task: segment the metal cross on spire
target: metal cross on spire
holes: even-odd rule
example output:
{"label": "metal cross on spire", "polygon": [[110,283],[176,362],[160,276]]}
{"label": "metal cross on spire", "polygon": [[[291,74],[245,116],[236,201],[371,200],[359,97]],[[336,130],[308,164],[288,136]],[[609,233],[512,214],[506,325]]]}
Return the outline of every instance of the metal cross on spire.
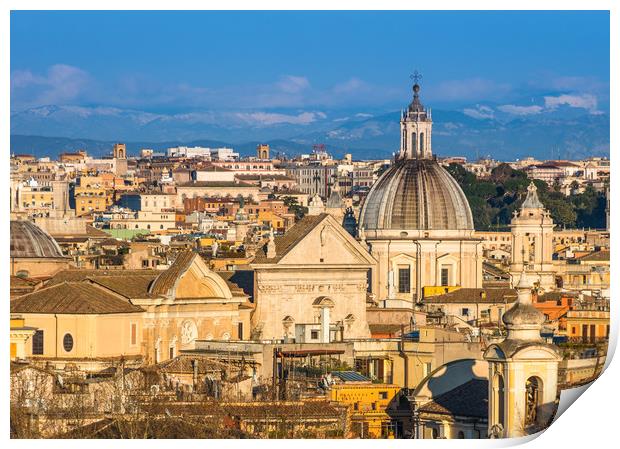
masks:
{"label": "metal cross on spire", "polygon": [[413,81],[417,84],[423,78],[421,73],[418,72],[418,70],[415,70],[413,74],[410,75],[410,79],[415,80]]}

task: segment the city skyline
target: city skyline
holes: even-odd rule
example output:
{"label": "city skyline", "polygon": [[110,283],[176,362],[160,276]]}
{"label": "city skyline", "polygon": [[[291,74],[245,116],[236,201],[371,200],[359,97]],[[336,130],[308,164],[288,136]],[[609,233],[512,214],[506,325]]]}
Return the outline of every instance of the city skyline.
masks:
{"label": "city skyline", "polygon": [[612,355],[611,308],[610,12],[451,12],[373,12],[17,11],[11,13],[9,192],[10,262],[8,266],[10,330],[10,437],[14,439],[107,438],[484,439],[533,437],[548,428],[574,398],[601,375]]}

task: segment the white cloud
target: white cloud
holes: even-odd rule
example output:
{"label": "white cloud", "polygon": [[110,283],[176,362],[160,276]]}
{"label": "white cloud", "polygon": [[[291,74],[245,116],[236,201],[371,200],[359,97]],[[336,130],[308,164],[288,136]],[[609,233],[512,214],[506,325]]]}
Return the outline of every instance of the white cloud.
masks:
{"label": "white cloud", "polygon": [[276,85],[282,92],[289,93],[298,93],[305,90],[309,88],[310,86],[309,80],[306,77],[300,76],[285,75]]}
{"label": "white cloud", "polygon": [[76,99],[87,90],[91,80],[89,74],[77,67],[63,64],[57,64],[51,66],[45,74],[35,74],[28,70],[22,70],[14,71],[11,75],[11,94],[20,98],[23,103],[30,105],[40,105],[64,103]]}
{"label": "white cloud", "polygon": [[357,78],[352,78],[342,83],[336,84],[332,89],[335,94],[348,94],[357,92],[361,90],[367,89],[367,84],[363,81]]}
{"label": "white cloud", "polygon": [[538,105],[524,106],[515,105],[511,104],[503,105],[497,107],[497,109],[503,112],[513,115],[523,116],[539,114],[543,112],[544,108]]}
{"label": "white cloud", "polygon": [[372,114],[364,113],[357,113],[356,112],[355,117],[362,118],[372,118],[373,116]]}
{"label": "white cloud", "polygon": [[432,85],[427,88],[429,92],[435,100],[448,101],[479,101],[483,99],[487,100],[499,98],[503,97],[512,90],[512,86],[507,83],[502,83],[491,80],[480,78],[471,78],[469,79],[443,81],[436,85]]}
{"label": "white cloud", "polygon": [[544,98],[546,107],[550,109],[554,109],[561,105],[566,105],[575,108],[582,108],[587,110],[594,114],[598,113],[597,106],[598,105],[596,96],[589,94],[574,95],[564,94],[565,95],[553,96],[545,96]]}
{"label": "white cloud", "polygon": [[487,106],[483,105],[476,105],[475,108],[465,108],[463,111],[464,114],[476,119],[491,119],[494,117],[494,113],[493,109]]}
{"label": "white cloud", "polygon": [[297,115],[291,115],[278,113],[256,112],[247,113],[245,112],[240,112],[235,114],[236,117],[250,124],[256,124],[266,126],[280,124],[284,124],[307,125],[316,121],[321,118],[325,118],[327,116],[322,112],[304,112]]}

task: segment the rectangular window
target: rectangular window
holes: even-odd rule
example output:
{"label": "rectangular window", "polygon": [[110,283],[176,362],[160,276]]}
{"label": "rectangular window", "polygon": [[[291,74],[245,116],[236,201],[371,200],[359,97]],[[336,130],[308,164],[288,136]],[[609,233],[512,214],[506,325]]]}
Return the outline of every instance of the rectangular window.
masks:
{"label": "rectangular window", "polygon": [[170,347],[169,350],[169,357],[170,359],[174,358],[174,347]]}
{"label": "rectangular window", "polygon": [[585,343],[588,341],[588,326],[587,324],[583,324],[582,327],[582,342]]}
{"label": "rectangular window", "polygon": [[243,324],[244,323],[240,322],[238,324],[238,340],[243,340]]}
{"label": "rectangular window", "polygon": [[449,268],[443,268],[442,266],[441,271],[441,286],[448,286],[449,284]]}
{"label": "rectangular window", "polygon": [[409,267],[406,268],[399,268],[398,273],[398,289],[399,293],[410,293],[410,271]]}
{"label": "rectangular window", "polygon": [[35,355],[43,355],[44,353],[44,331],[42,330],[37,330],[33,336],[32,343],[32,354]]}
{"label": "rectangular window", "polygon": [[135,323],[131,323],[130,332],[130,344],[132,345],[136,345],[137,343],[137,324]]}
{"label": "rectangular window", "polygon": [[388,393],[385,391],[381,391],[380,393],[379,391],[379,395],[380,399],[387,399],[388,397]]}
{"label": "rectangular window", "polygon": [[432,363],[430,362],[426,362],[424,366],[425,366],[425,373],[424,375],[426,376],[431,373],[432,369]]}
{"label": "rectangular window", "polygon": [[319,336],[319,331],[317,330],[311,330],[311,339],[314,340],[318,340]]}
{"label": "rectangular window", "polygon": [[462,316],[468,316],[469,314],[469,309],[467,308],[462,308],[461,313]]}

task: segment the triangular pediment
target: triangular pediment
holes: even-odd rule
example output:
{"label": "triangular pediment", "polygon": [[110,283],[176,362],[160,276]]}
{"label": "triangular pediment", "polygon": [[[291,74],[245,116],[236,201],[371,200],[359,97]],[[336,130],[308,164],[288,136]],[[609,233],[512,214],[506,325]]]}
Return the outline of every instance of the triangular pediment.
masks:
{"label": "triangular pediment", "polygon": [[179,255],[171,267],[160,275],[155,281],[151,289],[151,293],[163,295],[173,300],[182,299],[216,298],[227,299],[232,299],[232,293],[228,285],[224,279],[216,273],[209,269],[204,260],[197,254],[190,252],[184,252]]}
{"label": "triangular pediment", "polygon": [[367,250],[344,229],[333,217],[326,215],[324,219],[320,221],[292,246],[283,257],[278,261],[277,265],[339,265],[360,265],[369,266],[377,263]]}

